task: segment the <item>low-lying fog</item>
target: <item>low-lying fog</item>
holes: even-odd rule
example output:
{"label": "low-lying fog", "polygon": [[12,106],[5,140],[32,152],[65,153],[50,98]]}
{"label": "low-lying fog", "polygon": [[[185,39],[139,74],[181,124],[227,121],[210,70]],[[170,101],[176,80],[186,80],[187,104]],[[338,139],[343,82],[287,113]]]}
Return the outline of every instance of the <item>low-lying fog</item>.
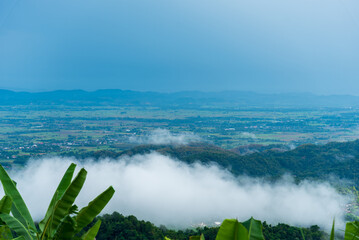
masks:
{"label": "low-lying fog", "polygon": [[192,133],[183,133],[183,132],[175,134],[166,129],[159,128],[151,131],[143,135],[134,135],[129,138],[130,143],[145,144],[153,144],[158,145],[165,144],[182,145],[187,144],[193,142],[198,142],[202,140],[199,136]]}
{"label": "low-lying fog", "polygon": [[203,165],[198,163],[190,165],[154,152],[149,154],[117,159],[107,159],[96,161],[89,160],[81,163],[75,159],[67,158],[46,158],[38,160],[31,160],[24,169],[9,173],[17,183],[18,188],[35,219],[40,221],[44,215],[51,198],[63,174],[72,161],[78,164],[78,170],[83,166],[88,172],[87,180],[76,202],[81,208],[110,185],[114,187],[116,192],[109,205],[105,208],[104,213],[111,213],[117,211],[125,215],[134,215],[140,219],[149,220],[157,225],[164,224],[168,226],[184,227],[203,222],[209,224],[228,218],[237,218],[242,221],[252,216],[258,219],[274,224],[280,222],[296,225],[307,226],[317,224],[323,227],[330,226],[334,217],[338,223],[343,219],[344,209],[347,199],[339,194],[329,184],[304,181],[297,186],[290,177],[285,177],[275,183],[268,183],[263,180],[246,177],[235,177],[230,173],[213,165]]}

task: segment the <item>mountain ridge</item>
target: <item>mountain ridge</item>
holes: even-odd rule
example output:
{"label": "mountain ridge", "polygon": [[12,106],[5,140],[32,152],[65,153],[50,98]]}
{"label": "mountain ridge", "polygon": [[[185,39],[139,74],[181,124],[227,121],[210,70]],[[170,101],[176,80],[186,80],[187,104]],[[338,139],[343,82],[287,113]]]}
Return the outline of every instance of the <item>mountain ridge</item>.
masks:
{"label": "mountain ridge", "polygon": [[144,92],[128,90],[114,89],[102,89],[94,91],[76,90],[60,90],[44,92],[17,92],[9,90],[0,89],[0,105],[59,105],[92,106],[144,106],[167,107],[214,107],[218,106],[227,107],[242,107],[246,108],[253,107],[266,107],[270,108],[285,107],[307,108],[320,107],[330,107],[334,108],[353,107],[359,107],[359,96],[345,95],[317,95],[309,93],[283,93],[279,94],[259,93],[243,91],[202,92],[198,91],[187,91],[170,93],[154,92]]}

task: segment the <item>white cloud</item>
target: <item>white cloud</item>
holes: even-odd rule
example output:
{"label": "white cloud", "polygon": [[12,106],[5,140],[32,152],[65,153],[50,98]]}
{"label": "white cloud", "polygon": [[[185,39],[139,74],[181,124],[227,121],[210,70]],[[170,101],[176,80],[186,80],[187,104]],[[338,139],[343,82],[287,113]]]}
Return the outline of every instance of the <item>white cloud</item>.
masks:
{"label": "white cloud", "polygon": [[154,144],[158,145],[163,144],[178,144],[182,145],[187,144],[191,142],[197,142],[201,140],[198,136],[192,133],[180,133],[178,134],[172,133],[168,130],[164,129],[156,129],[143,136],[131,136],[129,140],[134,143],[145,144]]}
{"label": "white cloud", "polygon": [[75,162],[89,171],[85,185],[78,198],[77,203],[81,208],[110,185],[115,188],[116,193],[104,212],[109,213],[117,211],[125,215],[134,215],[140,219],[149,220],[157,225],[162,224],[169,226],[184,227],[201,222],[212,223],[228,218],[237,218],[241,220],[245,220],[252,216],[258,219],[274,224],[280,222],[296,225],[307,226],[315,224],[325,227],[329,227],[334,217],[338,223],[343,219],[344,207],[347,200],[328,184],[305,181],[298,185],[289,177],[285,177],[274,183],[270,183],[263,180],[246,177],[236,178],[227,171],[220,169],[216,166],[206,166],[198,163],[191,165],[186,164],[156,153],[138,155],[117,160],[110,159],[80,163],[74,159],[56,158],[48,158],[30,161],[26,167],[16,172],[11,173],[32,214],[39,221],[44,215],[51,198],[64,172],[71,162]]}
{"label": "white cloud", "polygon": [[244,138],[249,138],[256,139],[257,138],[255,134],[253,133],[247,132],[243,132],[239,135]]}

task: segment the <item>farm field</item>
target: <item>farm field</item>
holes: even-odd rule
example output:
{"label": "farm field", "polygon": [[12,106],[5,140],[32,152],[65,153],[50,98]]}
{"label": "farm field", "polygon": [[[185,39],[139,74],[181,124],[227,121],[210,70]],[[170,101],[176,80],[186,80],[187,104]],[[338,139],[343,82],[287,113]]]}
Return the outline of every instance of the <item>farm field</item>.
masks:
{"label": "farm field", "polygon": [[133,138],[144,136],[157,129],[165,129],[174,134],[194,134],[202,141],[227,149],[232,149],[242,145],[255,144],[267,145],[274,144],[281,144],[290,148],[307,143],[323,144],[334,141],[349,141],[359,138],[359,129],[357,123],[359,119],[359,109],[343,108],[293,109],[287,108],[269,109],[263,108],[223,109],[195,108],[191,109],[129,106],[130,107],[120,107],[88,106],[84,107],[58,106],[38,106],[25,105],[21,106],[0,106],[0,161],[11,163],[17,159],[27,158],[46,154],[55,155],[68,152],[87,152],[103,150],[123,151],[138,144]]}

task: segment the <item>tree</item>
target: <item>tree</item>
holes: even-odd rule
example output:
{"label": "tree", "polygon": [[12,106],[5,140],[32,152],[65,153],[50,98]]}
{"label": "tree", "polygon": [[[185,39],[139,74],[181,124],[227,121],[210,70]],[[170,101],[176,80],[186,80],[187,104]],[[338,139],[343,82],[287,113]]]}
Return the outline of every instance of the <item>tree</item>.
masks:
{"label": "tree", "polygon": [[77,236],[82,229],[92,222],[94,218],[98,215],[111,199],[115,191],[112,186],[99,195],[85,207],[78,211],[76,205],[74,205],[75,200],[81,190],[86,178],[87,172],[83,167],[72,181],[72,179],[76,165],[72,163],[65,173],[51,201],[45,216],[43,220],[39,223],[39,228],[36,227],[34,222],[25,203],[17,189],[14,181],[9,176],[3,167],[0,164],[0,180],[4,188],[5,196],[0,202],[0,220],[1,218],[0,234],[7,234],[6,239],[12,238],[9,228],[21,238],[18,239],[32,240],[79,239],[88,240],[94,240],[102,221],[98,221],[84,234],[81,237]]}

